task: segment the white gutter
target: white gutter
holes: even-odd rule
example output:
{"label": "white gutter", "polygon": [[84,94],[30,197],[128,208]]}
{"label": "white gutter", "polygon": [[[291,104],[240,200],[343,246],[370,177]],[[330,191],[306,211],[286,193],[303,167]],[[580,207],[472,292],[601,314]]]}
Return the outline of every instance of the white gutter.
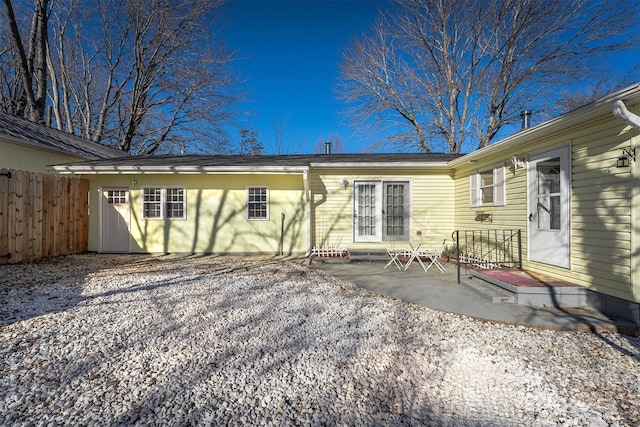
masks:
{"label": "white gutter", "polygon": [[[638,233],[633,231],[637,229],[640,210],[639,201],[640,203],[640,180],[637,174],[638,166],[635,160],[629,164],[630,168],[631,186],[631,208],[630,223],[632,232],[630,234],[631,248],[638,248]],[[619,119],[637,129],[640,130],[640,117],[628,110],[625,104],[622,100],[618,99],[613,104],[613,114]],[[630,266],[631,268],[630,285],[633,290],[639,280],[638,269],[639,258],[637,254],[632,251],[630,258]],[[634,140],[632,137],[631,142],[630,152],[633,153],[635,159],[635,151]]]}
{"label": "white gutter", "polygon": [[105,166],[86,166],[69,164],[71,165],[57,165],[49,166],[48,168],[61,174],[84,174],[88,175],[105,173],[108,174],[304,174],[308,167],[255,166],[243,168],[235,166],[206,166],[202,167],[194,166],[118,166],[111,165]]}
{"label": "white gutter", "polygon": [[622,99],[632,100],[636,102],[640,102],[640,84],[635,85],[600,99],[577,109],[545,122],[527,129],[523,130],[500,141],[472,152],[449,162],[448,165],[455,168],[471,161],[479,160],[490,154],[497,154],[503,151],[512,150],[515,146],[519,150],[523,150],[528,145],[532,145],[537,143],[542,138],[568,128],[582,124],[588,121],[604,115],[610,112],[612,104],[617,100]]}
{"label": "white gutter", "polygon": [[629,112],[626,106],[622,100],[616,100],[613,104],[613,112],[616,117],[621,120],[625,122],[638,129],[640,129],[640,117],[633,113]]}
{"label": "white gutter", "polygon": [[333,162],[329,163],[313,162],[309,165],[313,168],[323,169],[342,169],[346,168],[351,169],[368,169],[372,168],[379,169],[436,169],[446,168],[449,166],[449,162],[388,162]]}

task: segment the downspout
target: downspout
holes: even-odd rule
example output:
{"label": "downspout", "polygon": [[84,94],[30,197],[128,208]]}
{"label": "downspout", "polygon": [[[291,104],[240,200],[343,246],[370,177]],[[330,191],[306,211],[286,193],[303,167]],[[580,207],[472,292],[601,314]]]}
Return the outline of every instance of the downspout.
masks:
{"label": "downspout", "polygon": [[629,112],[622,100],[616,100],[613,104],[613,112],[616,117],[621,120],[640,130],[640,117],[633,113]]}
{"label": "downspout", "polygon": [[307,231],[306,235],[307,241],[307,248],[306,252],[305,257],[309,257],[311,254],[311,200],[309,180],[309,172],[308,168],[303,171],[303,180],[305,197],[306,205],[306,225]]}
{"label": "downspout", "polygon": [[[639,246],[638,233],[634,231],[640,224],[640,179],[637,174],[637,170],[636,161],[630,161],[631,189],[631,208],[630,223],[631,227],[630,240],[631,245],[630,264],[630,286],[633,294],[637,300],[640,300],[640,295],[636,291],[636,287],[640,286],[640,273],[637,268],[640,267],[639,256],[636,250]],[[630,112],[622,100],[616,100],[613,104],[613,112],[616,117],[634,128],[640,130],[640,116]],[[631,150],[635,153],[635,136],[630,139]],[[640,319],[634,319],[637,323]]]}

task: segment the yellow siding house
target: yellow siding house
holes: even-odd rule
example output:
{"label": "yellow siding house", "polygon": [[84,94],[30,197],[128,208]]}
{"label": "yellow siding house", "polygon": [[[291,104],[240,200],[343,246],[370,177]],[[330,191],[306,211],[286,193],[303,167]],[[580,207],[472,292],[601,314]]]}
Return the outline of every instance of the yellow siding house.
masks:
{"label": "yellow siding house", "polygon": [[[490,252],[477,252],[478,234],[509,236],[509,245],[518,241],[518,249],[509,253],[515,264],[532,273],[570,281],[589,289],[591,302],[607,311],[624,311],[630,319],[640,323],[640,241],[640,180],[635,148],[640,140],[640,85],[635,85],[556,118],[521,131],[490,146],[462,156],[430,153],[416,154],[341,154],[262,156],[141,156],[54,165],[56,173],[77,175],[91,181],[89,250],[104,252],[187,252],[308,255],[316,248],[342,248],[354,252],[383,252],[392,245],[419,242],[432,247],[447,239],[449,244],[456,244],[465,258],[485,262]],[[492,251],[505,250],[496,238]]]}
{"label": "yellow siding house", "polygon": [[[638,268],[640,253],[639,231],[640,199],[639,168],[636,161],[636,147],[640,141],[640,127],[634,125],[631,118],[640,114],[640,86],[635,85],[552,120],[522,131],[488,147],[466,155],[449,163],[455,178],[455,229],[463,230],[519,229],[522,234],[522,263],[525,270],[576,283],[608,297],[598,303],[613,307],[627,305],[627,301],[640,302],[640,272]],[[638,307],[633,305],[632,320],[638,321]],[[627,114],[626,118],[613,112],[621,107]],[[459,242],[463,251],[465,242]]]}

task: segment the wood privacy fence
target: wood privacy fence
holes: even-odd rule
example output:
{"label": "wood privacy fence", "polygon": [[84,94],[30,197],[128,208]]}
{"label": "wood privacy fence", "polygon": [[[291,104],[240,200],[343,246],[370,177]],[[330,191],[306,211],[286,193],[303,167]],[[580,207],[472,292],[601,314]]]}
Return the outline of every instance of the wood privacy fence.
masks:
{"label": "wood privacy fence", "polygon": [[0,264],[4,264],[87,251],[88,243],[88,198],[89,184],[87,180],[16,170],[0,169]]}

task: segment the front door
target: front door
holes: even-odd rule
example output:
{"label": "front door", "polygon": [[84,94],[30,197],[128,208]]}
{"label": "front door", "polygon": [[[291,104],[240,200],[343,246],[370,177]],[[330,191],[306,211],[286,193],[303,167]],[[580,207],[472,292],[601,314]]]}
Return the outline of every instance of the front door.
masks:
{"label": "front door", "polygon": [[354,242],[406,241],[409,239],[410,210],[409,201],[409,182],[403,181],[385,181],[381,182],[356,182],[354,186]]}
{"label": "front door", "polygon": [[529,156],[528,182],[528,217],[529,221],[528,234],[528,256],[529,260],[566,268],[570,267],[570,147],[566,146]]}
{"label": "front door", "polygon": [[102,188],[101,227],[101,252],[129,252],[129,218],[130,214],[129,205],[129,188]]}

